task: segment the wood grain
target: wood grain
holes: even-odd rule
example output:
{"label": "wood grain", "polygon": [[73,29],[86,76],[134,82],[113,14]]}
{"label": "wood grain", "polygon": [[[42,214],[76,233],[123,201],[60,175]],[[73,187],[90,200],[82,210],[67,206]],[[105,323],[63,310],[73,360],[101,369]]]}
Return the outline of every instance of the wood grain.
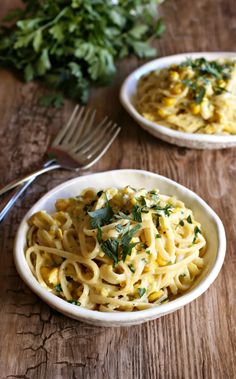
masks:
{"label": "wood grain", "polygon": [[[62,171],[53,172],[42,177],[28,190],[24,199],[20,200],[0,228],[0,286],[1,290],[0,325],[0,378],[46,378],[98,379],[102,378],[135,379],[139,378],[178,379],[232,379],[236,377],[235,352],[236,348],[235,319],[236,302],[235,292],[236,200],[236,149],[217,151],[195,151],[173,146],[155,139],[137,126],[121,107],[118,98],[119,88],[125,77],[143,62],[133,58],[119,64],[118,76],[111,87],[93,90],[90,104],[98,109],[99,117],[108,114],[123,126],[122,132],[110,151],[92,170],[94,172],[118,168],[133,168],[151,170],[178,181],[195,191],[209,203],[222,219],[226,228],[228,245],[224,266],[216,281],[204,295],[189,305],[175,313],[145,324],[128,328],[98,328],[77,322],[58,314],[37,298],[23,283],[16,272],[12,258],[13,240],[20,221],[25,213],[37,199],[50,189],[75,175]],[[35,167],[42,159],[50,137],[67,118],[74,104],[68,102],[62,111],[48,111],[37,107],[37,98],[44,90],[37,84],[24,85],[8,72],[0,70],[0,183],[3,184]],[[161,9],[167,24],[167,34],[157,43],[160,56],[189,51],[235,50],[236,32],[236,13],[235,0],[167,0]],[[0,7],[1,15],[18,2],[2,0]]]}

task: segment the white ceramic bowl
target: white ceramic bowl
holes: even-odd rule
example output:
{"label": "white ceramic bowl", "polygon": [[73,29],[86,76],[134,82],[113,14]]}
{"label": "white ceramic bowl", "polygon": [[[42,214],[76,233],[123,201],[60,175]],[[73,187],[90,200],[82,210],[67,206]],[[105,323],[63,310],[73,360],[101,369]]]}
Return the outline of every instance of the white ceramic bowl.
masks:
{"label": "white ceramic bowl", "polygon": [[[220,270],[224,260],[226,245],[225,233],[223,225],[221,221],[214,211],[196,194],[183,186],[171,180],[159,175],[145,171],[133,170],[115,170],[76,178],[61,184],[41,198],[28,212],[20,224],[15,240],[14,257],[17,270],[24,282],[43,300],[56,310],[72,318],[95,325],[102,326],[125,326],[142,323],[165,315],[178,309],[192,301],[205,292],[216,278]],[[27,221],[32,214],[40,210],[54,211],[54,206],[56,199],[77,196],[85,188],[92,187],[98,190],[112,186],[117,187],[121,187],[128,185],[138,188],[145,188],[149,189],[158,188],[162,194],[174,195],[185,203],[186,206],[192,209],[197,220],[201,223],[204,234],[207,240],[207,265],[191,290],[175,300],[174,300],[151,309],[133,312],[122,312],[110,313],[88,310],[69,303],[44,289],[37,281],[31,272],[26,261],[24,253],[24,249],[26,245],[26,235],[28,228]]]}
{"label": "white ceramic bowl", "polygon": [[141,76],[145,75],[151,71],[161,69],[169,66],[174,63],[178,64],[182,62],[187,58],[194,58],[192,59],[203,57],[209,60],[213,60],[221,58],[236,58],[236,53],[228,52],[198,52],[196,53],[187,53],[163,57],[152,61],[142,66],[129,75],[122,85],[120,95],[120,100],[124,107],[128,112],[140,126],[151,134],[167,142],[180,146],[199,149],[215,149],[232,147],[236,146],[236,135],[212,135],[187,133],[174,130],[146,119],[137,111],[134,105],[134,100],[136,92],[137,84]]}

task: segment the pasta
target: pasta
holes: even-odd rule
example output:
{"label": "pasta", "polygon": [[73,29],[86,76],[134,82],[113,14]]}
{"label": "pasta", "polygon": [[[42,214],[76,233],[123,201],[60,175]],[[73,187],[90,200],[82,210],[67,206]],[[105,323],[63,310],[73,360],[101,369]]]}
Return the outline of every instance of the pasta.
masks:
{"label": "pasta", "polygon": [[56,212],[50,215],[45,210],[33,214],[29,220],[29,228],[27,236],[26,260],[32,272],[40,284],[49,291],[67,301],[88,309],[107,312],[122,311],[135,311],[149,308],[159,305],[172,299],[191,288],[196,278],[201,272],[205,264],[205,257],[206,241],[202,233],[200,224],[195,220],[191,210],[186,208],[184,203],[175,198],[159,194],[158,190],[135,189],[128,186],[122,189],[110,188],[97,193],[92,189],[86,189],[77,198],[61,199],[56,200]]}
{"label": "pasta", "polygon": [[178,65],[174,65],[159,71],[153,71],[142,77],[138,82],[137,91],[135,98],[135,105],[140,114],[147,119],[154,122],[183,132],[194,133],[217,134],[236,134],[236,63],[232,60],[226,60],[208,61],[203,58],[199,58],[194,60],[189,59]]}

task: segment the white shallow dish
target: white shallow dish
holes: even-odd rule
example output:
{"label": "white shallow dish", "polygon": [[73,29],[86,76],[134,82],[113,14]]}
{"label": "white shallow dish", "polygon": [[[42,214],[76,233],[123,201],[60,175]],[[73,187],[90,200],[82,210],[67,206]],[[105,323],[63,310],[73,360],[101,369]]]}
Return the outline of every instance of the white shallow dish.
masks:
{"label": "white shallow dish", "polygon": [[134,105],[134,99],[136,92],[138,82],[141,77],[151,71],[165,68],[173,64],[178,64],[182,62],[187,58],[194,58],[192,59],[203,57],[209,60],[213,60],[221,58],[236,58],[236,53],[230,52],[197,52],[195,53],[186,53],[164,57],[150,61],[150,62],[142,66],[129,75],[121,87],[120,96],[121,103],[128,112],[141,127],[156,137],[172,144],[184,147],[199,149],[214,149],[227,148],[236,146],[236,135],[211,135],[187,133],[174,130],[146,119],[137,111]]}
{"label": "white shallow dish", "polygon": [[[221,221],[214,211],[196,194],[183,186],[171,180],[159,175],[145,171],[135,170],[115,170],[76,178],[61,184],[41,198],[28,212],[25,216],[20,225],[16,236],[14,250],[14,258],[16,267],[19,274],[25,283],[43,300],[53,308],[69,317],[91,324],[99,326],[125,326],[138,324],[161,317],[178,309],[189,303],[205,292],[216,278],[220,270],[224,260],[226,245],[225,233],[223,225]],[[204,234],[207,240],[208,249],[207,252],[207,265],[191,290],[180,297],[174,300],[151,309],[133,312],[122,312],[110,313],[88,310],[69,303],[50,293],[39,284],[31,272],[25,258],[24,251],[26,244],[26,235],[28,228],[27,221],[32,214],[40,210],[45,210],[49,212],[53,212],[56,199],[61,198],[73,197],[79,195],[84,188],[91,187],[99,190],[113,186],[116,187],[121,187],[128,185],[138,188],[145,188],[149,189],[158,188],[161,193],[168,195],[174,195],[185,203],[186,206],[192,209],[197,220],[201,223]]]}

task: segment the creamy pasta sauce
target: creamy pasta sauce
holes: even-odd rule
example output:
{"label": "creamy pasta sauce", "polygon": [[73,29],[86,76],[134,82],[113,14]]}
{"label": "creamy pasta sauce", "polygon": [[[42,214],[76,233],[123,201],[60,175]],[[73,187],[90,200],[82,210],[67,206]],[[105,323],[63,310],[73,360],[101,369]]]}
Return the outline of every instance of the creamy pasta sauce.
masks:
{"label": "creamy pasta sauce", "polygon": [[178,65],[173,65],[168,68],[157,71],[150,72],[139,80],[135,100],[136,107],[140,114],[149,120],[157,123],[183,132],[213,134],[236,134],[236,63],[232,60],[226,60],[208,61],[203,58],[199,58],[194,60],[189,59]]}
{"label": "creamy pasta sauce", "polygon": [[77,198],[61,199],[57,200],[55,213],[49,214],[45,211],[36,212],[30,219],[27,240],[26,259],[32,272],[40,284],[49,291],[67,301],[79,306],[94,310],[110,312],[115,311],[134,311],[150,308],[171,300],[190,288],[205,265],[204,256],[206,243],[201,226],[195,219],[191,210],[186,208],[184,203],[175,198],[159,194],[159,190],[134,189],[129,186],[121,189],[111,188],[96,193],[93,189],[86,189]]}

